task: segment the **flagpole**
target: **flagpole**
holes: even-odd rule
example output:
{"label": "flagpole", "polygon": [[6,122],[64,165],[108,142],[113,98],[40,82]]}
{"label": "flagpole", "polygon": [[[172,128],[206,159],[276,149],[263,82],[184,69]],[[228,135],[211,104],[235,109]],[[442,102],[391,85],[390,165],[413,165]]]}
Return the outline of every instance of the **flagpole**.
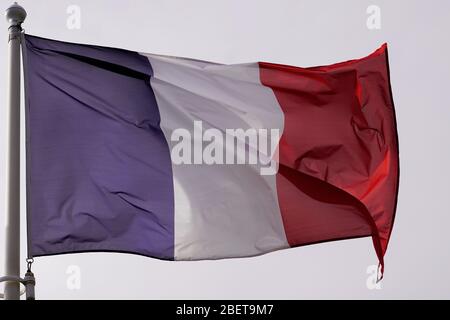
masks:
{"label": "flagpole", "polygon": [[[9,59],[8,88],[7,97],[8,101],[6,110],[7,128],[7,164],[6,169],[7,177],[6,200],[6,243],[5,266],[5,272],[7,276],[20,277],[20,90],[21,86],[20,53],[21,25],[26,17],[26,11],[15,2],[6,11],[6,18],[9,23]],[[20,300],[20,282],[5,282],[5,290],[4,294],[6,300]]]}

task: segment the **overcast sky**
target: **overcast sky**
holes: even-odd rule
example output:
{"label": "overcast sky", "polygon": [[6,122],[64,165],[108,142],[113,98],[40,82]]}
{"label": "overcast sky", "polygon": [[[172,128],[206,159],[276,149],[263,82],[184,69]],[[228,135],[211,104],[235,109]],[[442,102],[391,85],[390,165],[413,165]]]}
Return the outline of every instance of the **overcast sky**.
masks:
{"label": "overcast sky", "polygon": [[[364,56],[388,41],[393,92],[397,113],[400,144],[401,174],[399,202],[393,233],[386,257],[386,273],[380,289],[370,286],[370,266],[378,263],[370,238],[334,242],[280,251],[253,258],[198,262],[166,262],[135,255],[106,253],[88,253],[36,258],[33,268],[37,279],[36,296],[42,299],[155,299],[162,298],[197,299],[253,299],[356,298],[366,299],[403,298],[450,298],[450,186],[450,58],[450,44],[448,40],[450,4],[449,0],[420,1],[348,0],[344,1],[258,0],[141,0],[137,1],[101,0],[23,0],[19,2],[29,13],[23,28],[30,34],[60,40],[124,48],[137,51],[188,57],[230,64],[257,61],[267,61],[302,66],[322,65]],[[7,23],[3,22],[0,40],[0,90],[1,94],[0,115],[5,115],[7,51]],[[0,151],[0,206],[5,207],[5,153]],[[4,209],[0,213],[0,275],[4,270]],[[0,116],[0,150],[5,150],[5,118]],[[25,229],[22,228],[22,254],[25,262],[26,245]],[[0,0],[0,9],[6,9],[13,1]],[[372,18],[380,9],[380,24]],[[24,191],[21,202],[25,204]]]}

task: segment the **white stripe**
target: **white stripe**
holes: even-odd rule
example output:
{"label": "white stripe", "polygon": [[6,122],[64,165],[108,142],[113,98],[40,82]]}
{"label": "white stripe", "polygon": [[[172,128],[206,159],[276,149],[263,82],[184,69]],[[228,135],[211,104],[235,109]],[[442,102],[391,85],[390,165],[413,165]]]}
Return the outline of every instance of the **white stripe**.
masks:
{"label": "white stripe", "polygon": [[[269,176],[260,175],[260,165],[209,165],[205,164],[187,165],[172,164],[174,178],[175,208],[175,260],[213,259],[256,255],[275,250],[288,247],[278,204],[275,175]],[[185,128],[193,133],[194,121],[202,120],[204,129],[215,128],[220,130],[241,128],[245,130],[249,128],[278,128],[282,133],[284,117],[280,107],[271,89],[261,85],[259,78],[259,69],[257,64],[248,64],[228,66],[199,61],[143,54],[150,60],[154,73],[151,82],[161,115],[161,126],[171,149],[174,144],[170,138],[173,131],[178,128]]]}

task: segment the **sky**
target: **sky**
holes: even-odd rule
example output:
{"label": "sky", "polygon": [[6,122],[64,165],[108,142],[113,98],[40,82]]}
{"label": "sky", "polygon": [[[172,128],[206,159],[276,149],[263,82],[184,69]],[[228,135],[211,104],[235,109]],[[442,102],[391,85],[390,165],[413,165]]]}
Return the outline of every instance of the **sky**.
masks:
{"label": "sky", "polygon": [[[374,269],[377,259],[370,238],[339,241],[274,252],[258,257],[215,261],[183,262],[162,261],[130,254],[104,253],[73,254],[36,258],[32,267],[37,279],[36,296],[40,299],[356,299],[450,299],[450,206],[449,202],[450,158],[450,96],[447,91],[450,81],[450,43],[448,39],[450,2],[446,0],[425,1],[349,0],[342,1],[258,0],[155,0],[149,1],[89,0],[21,0],[20,4],[27,10],[28,16],[23,26],[27,33],[53,39],[129,49],[134,51],[187,57],[229,64],[259,61],[264,61],[301,66],[323,65],[366,56],[383,43],[388,42],[393,94],[397,113],[401,166],[400,190],[395,225],[385,260],[386,266],[385,277],[379,286],[373,285]],[[0,60],[0,114],[6,114],[7,26],[6,20],[1,29]],[[0,151],[0,273],[4,271],[5,153]],[[22,269],[25,273],[26,241],[24,209],[22,212]],[[5,117],[0,116],[0,150],[6,147]],[[6,9],[13,1],[0,0],[0,9]],[[22,182],[21,205],[25,209],[25,190]],[[24,173],[25,163],[22,151],[21,167]]]}

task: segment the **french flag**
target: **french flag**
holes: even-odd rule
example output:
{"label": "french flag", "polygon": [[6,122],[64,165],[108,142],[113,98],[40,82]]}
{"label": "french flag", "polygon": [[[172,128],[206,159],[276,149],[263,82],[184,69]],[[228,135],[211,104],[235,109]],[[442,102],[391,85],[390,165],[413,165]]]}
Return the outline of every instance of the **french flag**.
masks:
{"label": "french flag", "polygon": [[254,256],[281,249],[328,241],[371,236],[381,268],[393,225],[398,191],[399,167],[396,121],[391,89],[386,44],[365,58],[326,66],[303,68],[262,62],[227,65],[183,58],[147,54],[112,48],[69,43],[25,35],[24,54],[27,143],[27,178],[29,253],[32,257],[75,252],[109,251],[133,253],[168,260],[196,260]]}

